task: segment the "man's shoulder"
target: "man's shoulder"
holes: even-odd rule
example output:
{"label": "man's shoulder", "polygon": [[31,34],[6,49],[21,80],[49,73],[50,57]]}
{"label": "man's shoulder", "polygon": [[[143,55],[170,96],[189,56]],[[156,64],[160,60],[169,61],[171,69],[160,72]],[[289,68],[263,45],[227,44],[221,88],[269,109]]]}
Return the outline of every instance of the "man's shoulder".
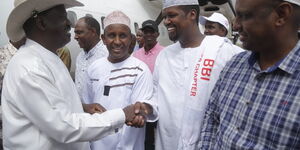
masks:
{"label": "man's shoulder", "polygon": [[133,56],[135,57],[139,56],[144,53],[144,48],[143,47],[133,52]]}
{"label": "man's shoulder", "polygon": [[125,67],[131,68],[135,68],[141,72],[145,72],[149,71],[150,73],[150,71],[147,65],[142,61],[137,58],[136,58],[132,56],[128,57],[130,58],[127,58]]}
{"label": "man's shoulder", "polygon": [[159,54],[159,55],[163,55],[167,53],[169,53],[180,48],[181,48],[180,44],[177,40],[177,42],[164,47],[162,46],[161,45],[161,50]]}
{"label": "man's shoulder", "polygon": [[45,69],[46,67],[42,65],[45,64],[43,60],[40,55],[39,55],[33,51],[26,48],[20,48],[18,52],[12,57],[7,68],[7,70],[13,69],[14,72],[21,72],[26,71],[24,72],[30,71],[32,72],[39,71],[43,68]]}
{"label": "man's shoulder", "polygon": [[103,58],[99,58],[94,61],[90,66],[89,68],[98,67],[96,66],[107,64],[109,62],[106,57],[101,57]]}
{"label": "man's shoulder", "polygon": [[230,68],[238,66],[245,64],[249,62],[249,59],[251,55],[251,52],[249,51],[244,51],[242,52],[241,52],[233,56],[232,59],[230,59],[226,65],[226,66]]}
{"label": "man's shoulder", "polygon": [[85,53],[84,50],[82,50],[78,53],[77,57],[77,61],[79,61],[81,58],[82,60]]}
{"label": "man's shoulder", "polygon": [[144,62],[137,58],[132,56],[131,56],[127,58],[127,62],[129,65],[138,66],[142,66],[143,67],[147,65],[144,63]]}
{"label": "man's shoulder", "polygon": [[106,59],[108,58],[103,58],[105,57],[101,58],[100,58],[96,60],[89,66],[88,65],[87,72],[89,74],[93,73],[91,72],[102,70],[100,71],[105,71],[105,68],[107,68],[107,65],[108,67],[110,62]]}
{"label": "man's shoulder", "polygon": [[165,48],[165,46],[164,46],[159,43],[158,43],[157,47],[159,47],[157,49],[161,50]]}

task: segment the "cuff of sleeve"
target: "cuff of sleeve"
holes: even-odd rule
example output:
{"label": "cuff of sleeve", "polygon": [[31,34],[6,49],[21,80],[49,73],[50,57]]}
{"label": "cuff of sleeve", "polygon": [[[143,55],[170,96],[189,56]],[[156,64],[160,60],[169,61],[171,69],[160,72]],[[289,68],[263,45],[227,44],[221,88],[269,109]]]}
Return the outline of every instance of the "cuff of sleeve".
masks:
{"label": "cuff of sleeve", "polygon": [[111,121],[111,125],[112,129],[115,129],[113,130],[118,131],[118,128],[120,128],[124,125],[126,117],[125,119],[125,115],[122,109],[114,109],[112,110],[106,111],[110,113],[108,115]]}
{"label": "cuff of sleeve", "polygon": [[144,101],[144,103],[146,103],[152,106],[153,112],[152,114],[147,115],[147,122],[153,122],[157,121],[159,117],[158,116],[158,112],[157,105],[156,105],[150,101]]}

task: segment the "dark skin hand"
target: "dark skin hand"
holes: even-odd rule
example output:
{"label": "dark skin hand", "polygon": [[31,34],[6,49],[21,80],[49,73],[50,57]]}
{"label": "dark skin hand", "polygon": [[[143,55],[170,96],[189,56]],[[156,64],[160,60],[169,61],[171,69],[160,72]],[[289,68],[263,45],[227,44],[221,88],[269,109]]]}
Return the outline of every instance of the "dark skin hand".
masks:
{"label": "dark skin hand", "polygon": [[137,103],[128,106],[123,109],[124,112],[126,117],[126,122],[125,120],[126,125],[138,128],[140,128],[144,126],[146,122],[146,116],[153,113],[153,109],[152,108],[149,104],[137,102]]}
{"label": "dark skin hand", "polygon": [[92,114],[97,113],[102,113],[106,111],[106,109],[104,107],[97,103],[92,103],[94,104],[82,104],[84,111],[84,112]]}

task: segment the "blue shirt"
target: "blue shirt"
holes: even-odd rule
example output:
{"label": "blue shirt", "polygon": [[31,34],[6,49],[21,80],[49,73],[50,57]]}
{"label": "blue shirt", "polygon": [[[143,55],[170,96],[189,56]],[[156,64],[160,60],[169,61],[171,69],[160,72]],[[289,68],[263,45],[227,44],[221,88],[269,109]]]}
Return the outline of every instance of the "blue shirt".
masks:
{"label": "blue shirt", "polygon": [[259,66],[256,58],[254,54],[250,52],[244,52],[234,57],[226,66],[221,74],[219,79],[212,93],[208,107],[206,111],[204,123],[201,133],[201,143],[198,145],[203,149],[217,150],[246,149],[300,149],[300,40],[297,45],[285,58],[266,70],[262,71]]}

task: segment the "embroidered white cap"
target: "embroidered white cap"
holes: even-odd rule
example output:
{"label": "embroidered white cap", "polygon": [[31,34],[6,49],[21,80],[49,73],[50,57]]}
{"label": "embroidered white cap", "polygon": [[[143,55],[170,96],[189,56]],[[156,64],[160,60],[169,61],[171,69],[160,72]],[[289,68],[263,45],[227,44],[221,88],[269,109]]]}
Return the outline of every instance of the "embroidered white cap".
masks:
{"label": "embroidered white cap", "polygon": [[104,29],[108,26],[112,24],[123,24],[129,27],[130,29],[130,18],[122,12],[120,11],[113,11],[112,13],[108,14],[105,18],[103,22],[104,24]]}
{"label": "embroidered white cap", "polygon": [[292,3],[297,5],[300,6],[300,0],[284,0],[284,1]]}
{"label": "embroidered white cap", "polygon": [[227,19],[223,14],[218,13],[214,13],[209,17],[201,16],[199,20],[200,22],[200,24],[205,25],[207,20],[208,21],[209,21],[218,23],[225,27],[227,30],[228,32],[229,28],[229,23]]}
{"label": "embroidered white cap", "polygon": [[174,6],[185,5],[199,5],[199,4],[198,0],[163,0],[163,9]]}

